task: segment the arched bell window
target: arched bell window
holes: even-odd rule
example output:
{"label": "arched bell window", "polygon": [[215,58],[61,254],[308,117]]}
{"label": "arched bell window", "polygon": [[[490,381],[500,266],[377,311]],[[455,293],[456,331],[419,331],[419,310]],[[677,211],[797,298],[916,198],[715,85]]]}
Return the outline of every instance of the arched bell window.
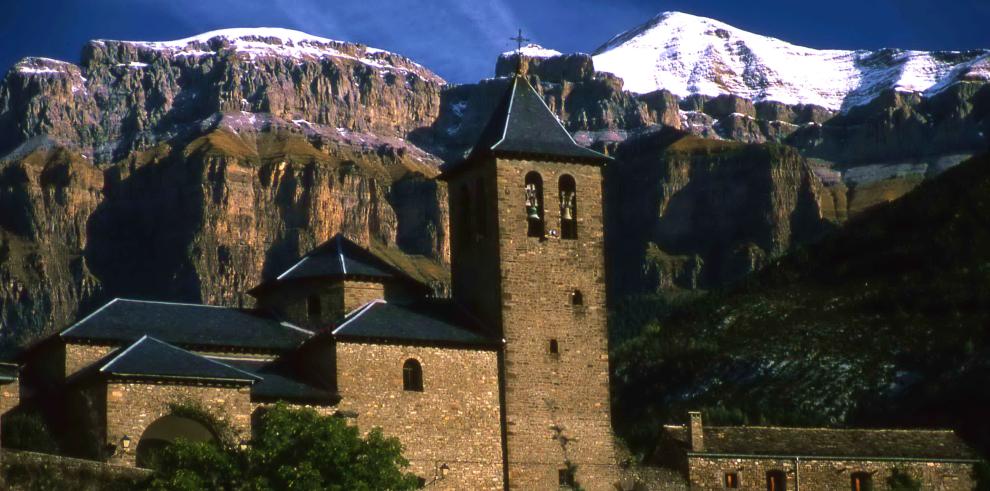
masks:
{"label": "arched bell window", "polygon": [[486,237],[487,229],[487,212],[485,204],[486,200],[484,181],[478,178],[475,185],[475,198],[474,205],[476,234],[479,239],[482,239]]}
{"label": "arched bell window", "polygon": [[407,359],[403,366],[403,389],[406,391],[410,391],[423,392],[423,376],[421,364],[416,359]]}
{"label": "arched bell window", "polygon": [[528,237],[544,237],[545,233],[544,220],[543,184],[540,174],[534,171],[529,173],[525,177],[525,206],[527,223]]}
{"label": "arched bell window", "polygon": [[577,205],[576,184],[573,177],[565,174],[559,178],[559,191],[560,213],[561,221],[560,226],[562,239],[572,240],[577,238]]}
{"label": "arched bell window", "polygon": [[474,235],[472,228],[472,221],[473,217],[472,210],[472,203],[470,191],[467,185],[462,185],[458,192],[459,196],[460,218],[460,226],[459,237],[463,243],[467,243]]}

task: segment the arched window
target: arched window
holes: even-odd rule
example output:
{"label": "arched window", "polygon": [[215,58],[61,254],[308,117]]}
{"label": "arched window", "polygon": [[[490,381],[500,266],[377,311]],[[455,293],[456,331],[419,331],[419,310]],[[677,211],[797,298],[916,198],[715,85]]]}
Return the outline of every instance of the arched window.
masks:
{"label": "arched window", "polygon": [[561,221],[560,226],[562,239],[572,240],[577,238],[577,203],[576,186],[574,178],[569,175],[562,175],[559,180],[559,190],[560,212]]}
{"label": "arched window", "polygon": [[486,199],[484,181],[480,179],[478,179],[475,185],[476,196],[474,205],[475,217],[475,225],[478,239],[482,239],[486,237],[487,229],[487,220]]}
{"label": "arched window", "polygon": [[583,297],[583,293],[579,290],[574,290],[571,294],[571,304],[575,306],[579,306],[584,304]]}
{"label": "arched window", "polygon": [[460,231],[457,232],[462,243],[467,243],[474,235],[472,228],[472,203],[469,189],[467,185],[462,185],[459,190],[460,218]]}
{"label": "arched window", "polygon": [[866,472],[856,472],[851,475],[851,487],[852,491],[873,491],[872,480],[872,476]]}
{"label": "arched window", "polygon": [[405,391],[412,391],[423,392],[423,377],[421,364],[416,359],[407,359],[403,366],[403,387]]}
{"label": "arched window", "polygon": [[530,172],[525,177],[525,201],[528,230],[527,235],[530,237],[544,237],[545,233],[544,220],[543,184],[540,174],[536,172]]}
{"label": "arched window", "polygon": [[307,311],[310,322],[318,322],[321,320],[322,312],[322,308],[319,296],[317,295],[312,295],[307,298]]}
{"label": "arched window", "polygon": [[786,474],[780,470],[775,470],[767,472],[767,491],[786,491]]}

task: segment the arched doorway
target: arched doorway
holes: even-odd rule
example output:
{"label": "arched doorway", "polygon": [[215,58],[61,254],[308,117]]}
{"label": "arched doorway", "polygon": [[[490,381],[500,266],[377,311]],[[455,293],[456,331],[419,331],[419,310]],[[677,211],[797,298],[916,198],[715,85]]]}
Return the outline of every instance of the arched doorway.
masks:
{"label": "arched doorway", "polygon": [[181,416],[167,415],[160,418],[147,427],[138,443],[136,453],[136,465],[140,467],[148,467],[151,463],[155,453],[171,443],[180,439],[192,442],[216,442],[217,438],[214,432],[206,425],[196,420]]}

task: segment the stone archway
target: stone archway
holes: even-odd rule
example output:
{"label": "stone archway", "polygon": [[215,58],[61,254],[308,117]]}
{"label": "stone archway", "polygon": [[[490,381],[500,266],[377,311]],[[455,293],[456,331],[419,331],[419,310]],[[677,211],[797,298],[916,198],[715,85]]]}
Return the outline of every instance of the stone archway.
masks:
{"label": "stone archway", "polygon": [[197,420],[186,417],[174,415],[166,415],[156,420],[146,428],[139,441],[136,450],[136,466],[141,467],[148,467],[155,452],[180,439],[192,442],[216,442],[218,439],[214,431],[207,425]]}

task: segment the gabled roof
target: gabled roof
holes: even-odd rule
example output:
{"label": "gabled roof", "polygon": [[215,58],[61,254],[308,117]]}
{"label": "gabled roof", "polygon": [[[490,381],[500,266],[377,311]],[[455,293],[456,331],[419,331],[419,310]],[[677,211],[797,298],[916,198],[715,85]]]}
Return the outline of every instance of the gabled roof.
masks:
{"label": "gabled roof", "polygon": [[0,385],[11,383],[17,380],[19,375],[19,369],[18,365],[10,363],[6,363],[0,362]]}
{"label": "gabled roof", "polygon": [[131,343],[147,335],[171,344],[188,347],[212,347],[264,351],[282,351],[296,347],[310,337],[312,333],[273,318],[238,309],[212,306],[123,299],[115,299],[61,333],[60,337],[67,341],[119,344]]}
{"label": "gabled roof", "polygon": [[379,257],[341,234],[337,234],[333,238],[310,251],[298,262],[275,279],[265,282],[248,292],[254,294],[281,282],[303,279],[332,277],[343,278],[369,278],[377,280],[391,280],[396,279],[421,285],[421,283]]}
{"label": "gabled roof", "polygon": [[221,358],[217,360],[252,374],[262,379],[251,386],[251,397],[267,401],[274,400],[289,400],[308,403],[329,404],[334,404],[339,401],[340,397],[335,391],[315,386],[305,381],[289,367],[277,362],[272,362],[257,360],[229,360]]}
{"label": "gabled roof", "polygon": [[515,76],[509,80],[504,95],[467,159],[444,169],[444,174],[449,174],[486,155],[535,156],[573,160],[600,165],[611,158],[579,145],[575,141],[524,76]]}
{"label": "gabled roof", "polygon": [[302,278],[332,276],[360,276],[384,279],[391,279],[403,274],[386,262],[341,234],[337,234],[333,238],[309,252],[305,257],[277,278],[281,280],[286,280]]}
{"label": "gabled roof", "polygon": [[144,336],[100,368],[101,373],[113,376],[175,380],[203,380],[227,382],[252,383],[259,381],[260,377],[218,361],[184,350],[148,336]]}
{"label": "gabled roof", "polygon": [[[842,429],[766,427],[725,427],[703,426],[704,451],[698,454],[708,454],[821,457],[927,459],[966,460],[979,458],[953,431],[943,430]],[[683,426],[667,426],[664,432],[688,449],[688,429]]]}
{"label": "gabled roof", "polygon": [[349,314],[341,325],[333,331],[334,338],[340,340],[373,341],[397,343],[453,345],[483,347],[493,347],[499,345],[496,340],[484,334],[470,317],[451,303],[438,301],[424,302],[414,305],[399,305],[379,300],[375,300]]}

